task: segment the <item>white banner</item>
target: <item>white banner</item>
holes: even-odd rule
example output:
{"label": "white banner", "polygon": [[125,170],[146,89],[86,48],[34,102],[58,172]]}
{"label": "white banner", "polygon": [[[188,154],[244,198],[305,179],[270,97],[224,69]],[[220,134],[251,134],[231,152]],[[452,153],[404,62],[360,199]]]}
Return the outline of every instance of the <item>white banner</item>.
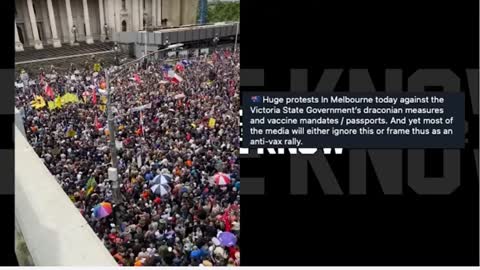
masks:
{"label": "white banner", "polygon": [[150,109],[152,104],[150,103],[148,104],[136,107],[130,109],[130,113],[136,112],[139,111],[146,109]]}

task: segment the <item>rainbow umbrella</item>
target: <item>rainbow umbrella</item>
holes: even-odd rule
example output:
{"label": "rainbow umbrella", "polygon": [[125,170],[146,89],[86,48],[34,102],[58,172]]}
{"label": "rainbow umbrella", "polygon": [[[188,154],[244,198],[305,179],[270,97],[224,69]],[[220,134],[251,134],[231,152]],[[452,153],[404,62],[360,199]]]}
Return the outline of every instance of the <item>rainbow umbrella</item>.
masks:
{"label": "rainbow umbrella", "polygon": [[106,202],[102,202],[94,207],[94,211],[93,212],[95,217],[98,219],[104,218],[112,213],[112,206],[110,203]]}

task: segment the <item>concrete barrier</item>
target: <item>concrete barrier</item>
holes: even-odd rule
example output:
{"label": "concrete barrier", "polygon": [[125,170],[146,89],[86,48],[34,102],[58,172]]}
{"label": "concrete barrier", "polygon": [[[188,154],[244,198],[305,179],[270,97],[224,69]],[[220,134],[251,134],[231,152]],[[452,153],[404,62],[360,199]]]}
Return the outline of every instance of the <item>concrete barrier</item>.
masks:
{"label": "concrete barrier", "polygon": [[32,261],[35,266],[117,266],[116,262],[99,239],[63,190],[34,151],[18,128],[16,126],[15,131],[15,217],[18,227],[16,232],[20,231],[22,235]]}

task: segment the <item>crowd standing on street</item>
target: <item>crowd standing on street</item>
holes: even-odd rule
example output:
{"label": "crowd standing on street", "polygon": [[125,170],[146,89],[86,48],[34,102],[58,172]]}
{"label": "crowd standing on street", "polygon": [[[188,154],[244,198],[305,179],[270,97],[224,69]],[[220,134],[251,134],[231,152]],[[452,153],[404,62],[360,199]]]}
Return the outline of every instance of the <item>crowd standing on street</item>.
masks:
{"label": "crowd standing on street", "polygon": [[[105,68],[94,59],[88,64],[60,71],[51,66],[36,72],[22,71],[17,80],[16,106],[22,110],[27,138],[36,152],[120,266],[239,266],[240,259],[239,108],[239,53],[224,48],[206,56],[192,57],[171,62],[150,60],[123,67],[113,72],[110,83],[110,94],[115,130],[110,130],[107,122],[106,89]],[[118,162],[118,199],[107,169],[112,166],[110,150],[110,131],[115,133]],[[95,210],[102,203],[111,203],[113,212],[100,218]],[[229,245],[220,238],[222,233],[231,237]],[[76,95],[73,100],[61,99],[66,94]],[[38,105],[40,99],[44,104]]]}

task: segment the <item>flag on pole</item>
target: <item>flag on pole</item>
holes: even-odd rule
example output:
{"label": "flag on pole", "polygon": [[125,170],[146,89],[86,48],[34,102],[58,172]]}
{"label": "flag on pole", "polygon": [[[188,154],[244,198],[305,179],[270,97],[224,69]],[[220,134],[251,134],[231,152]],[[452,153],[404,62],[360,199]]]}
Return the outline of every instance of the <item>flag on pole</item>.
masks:
{"label": "flag on pole", "polygon": [[183,78],[177,74],[172,70],[169,70],[167,76],[169,77],[167,77],[170,81],[174,83],[178,83],[183,81]]}
{"label": "flag on pole", "polygon": [[180,72],[184,71],[184,67],[182,63],[180,62],[178,62],[175,67],[175,70],[179,72]]}
{"label": "flag on pole", "polygon": [[138,74],[134,74],[134,80],[138,83],[140,84],[141,82],[141,80]]}
{"label": "flag on pole", "polygon": [[86,195],[89,196],[94,190],[97,185],[97,183],[94,177],[92,177],[87,181],[86,185],[86,189],[87,191]]}
{"label": "flag on pole", "polygon": [[96,115],[95,118],[94,124],[97,131],[99,131],[102,127],[101,123],[98,121],[98,117]]}
{"label": "flag on pole", "polygon": [[69,129],[66,134],[66,137],[71,138],[75,136],[77,134],[75,130],[71,129]]}
{"label": "flag on pole", "polygon": [[210,128],[214,128],[216,123],[216,119],[214,118],[210,118],[208,123],[208,127]]}
{"label": "flag on pole", "polygon": [[95,106],[97,103],[97,98],[95,90],[92,90],[92,102]]}
{"label": "flag on pole", "polygon": [[49,96],[53,101],[54,97],[54,93],[52,87],[51,88],[49,84],[46,84],[45,91],[46,95]]}
{"label": "flag on pole", "polygon": [[54,101],[48,101],[48,109],[51,111],[55,109],[56,107]]}
{"label": "flag on pole", "polygon": [[62,108],[62,100],[60,96],[57,96],[55,100],[55,107],[58,108]]}
{"label": "flag on pole", "polygon": [[183,81],[183,78],[177,74],[175,74],[173,80],[173,81],[178,83]]}
{"label": "flag on pole", "polygon": [[36,109],[38,109],[42,108],[46,106],[46,103],[44,99],[42,98],[44,97],[39,96],[35,96],[34,100],[31,103],[32,107]]}

